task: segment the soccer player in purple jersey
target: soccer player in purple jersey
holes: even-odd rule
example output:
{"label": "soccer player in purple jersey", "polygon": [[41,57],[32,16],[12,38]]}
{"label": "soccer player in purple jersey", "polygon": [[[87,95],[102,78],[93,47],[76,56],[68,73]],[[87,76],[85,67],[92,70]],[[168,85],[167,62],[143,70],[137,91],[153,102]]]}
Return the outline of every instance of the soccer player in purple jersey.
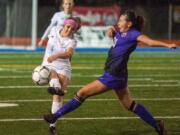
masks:
{"label": "soccer player in purple jersey", "polygon": [[57,119],[70,112],[76,109],[89,97],[103,93],[113,89],[117,96],[119,100],[126,109],[134,113],[147,123],[157,131],[158,135],[164,135],[166,134],[163,122],[162,120],[158,121],[154,118],[148,110],[142,105],[134,101],[134,100],[131,96],[130,92],[128,88],[128,74],[127,65],[130,54],[134,51],[139,41],[140,42],[144,43],[150,46],[159,46],[171,48],[176,48],[176,44],[168,44],[160,41],[154,40],[145,35],[141,34],[141,30],[143,25],[143,18],[134,14],[136,13],[129,11],[125,11],[120,17],[116,28],[111,28],[108,30],[108,34],[110,37],[114,36],[114,45],[110,48],[107,59],[105,64],[104,73],[99,79],[92,82],[88,84],[79,90],[77,92],[74,98],[57,111],[57,113],[44,115],[44,119],[49,123],[54,123]]}

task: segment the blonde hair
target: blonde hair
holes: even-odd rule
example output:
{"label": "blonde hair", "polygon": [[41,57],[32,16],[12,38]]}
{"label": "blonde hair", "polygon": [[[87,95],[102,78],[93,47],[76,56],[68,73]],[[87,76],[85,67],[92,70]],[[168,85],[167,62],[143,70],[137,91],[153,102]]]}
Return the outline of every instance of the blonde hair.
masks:
{"label": "blonde hair", "polygon": [[[62,6],[64,4],[65,0],[63,0],[62,2]],[[74,6],[74,0],[71,0],[73,4]]]}
{"label": "blonde hair", "polygon": [[[59,8],[64,10],[64,6],[63,8],[64,2],[67,0],[63,0],[60,6],[61,7]],[[71,0],[72,4],[73,7],[75,3],[74,4],[74,0]]]}

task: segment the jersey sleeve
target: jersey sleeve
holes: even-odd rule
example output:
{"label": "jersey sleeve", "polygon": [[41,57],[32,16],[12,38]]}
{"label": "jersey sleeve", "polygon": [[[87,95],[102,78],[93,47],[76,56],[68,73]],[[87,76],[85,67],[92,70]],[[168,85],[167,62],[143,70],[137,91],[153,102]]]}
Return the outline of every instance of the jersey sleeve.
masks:
{"label": "jersey sleeve", "polygon": [[53,46],[49,41],[48,43],[45,51],[46,55],[51,55],[52,54]]}
{"label": "jersey sleeve", "polygon": [[71,40],[68,44],[67,48],[73,48],[75,51],[76,45],[77,47],[77,42],[75,40]]}
{"label": "jersey sleeve", "polygon": [[51,19],[51,24],[56,25],[58,21],[57,18],[58,20],[57,13],[55,13]]}
{"label": "jersey sleeve", "polygon": [[141,34],[142,36],[142,33],[136,30],[135,30],[131,32],[131,40],[137,40],[137,39]]}

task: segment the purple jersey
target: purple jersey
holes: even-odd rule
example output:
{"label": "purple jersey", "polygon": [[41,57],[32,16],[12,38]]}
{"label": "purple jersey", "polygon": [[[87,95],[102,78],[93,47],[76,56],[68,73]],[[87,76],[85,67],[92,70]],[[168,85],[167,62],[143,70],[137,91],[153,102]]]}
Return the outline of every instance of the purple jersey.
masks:
{"label": "purple jersey", "polygon": [[137,45],[137,37],[141,35],[141,33],[135,29],[133,28],[128,31],[129,32],[123,33],[119,31],[115,33],[114,42],[115,42],[113,46],[110,49],[108,55],[108,57],[105,64],[105,72],[109,72],[111,74],[115,76],[121,76],[123,74],[127,74],[127,65],[129,57],[129,56],[135,49]]}

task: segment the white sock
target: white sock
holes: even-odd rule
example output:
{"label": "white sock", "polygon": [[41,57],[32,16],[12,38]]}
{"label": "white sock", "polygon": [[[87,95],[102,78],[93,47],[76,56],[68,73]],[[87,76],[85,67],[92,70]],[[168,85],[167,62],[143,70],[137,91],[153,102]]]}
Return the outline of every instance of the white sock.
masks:
{"label": "white sock", "polygon": [[[52,105],[51,112],[54,113],[58,111],[56,110],[58,110],[62,107],[63,103],[63,101],[59,102],[54,102],[53,100]],[[56,126],[56,122],[52,124],[50,124],[50,127],[53,127],[51,126],[55,127]]]}
{"label": "white sock", "polygon": [[59,79],[53,78],[52,78],[49,83],[50,87],[57,87],[61,89],[61,85],[59,81]]}

